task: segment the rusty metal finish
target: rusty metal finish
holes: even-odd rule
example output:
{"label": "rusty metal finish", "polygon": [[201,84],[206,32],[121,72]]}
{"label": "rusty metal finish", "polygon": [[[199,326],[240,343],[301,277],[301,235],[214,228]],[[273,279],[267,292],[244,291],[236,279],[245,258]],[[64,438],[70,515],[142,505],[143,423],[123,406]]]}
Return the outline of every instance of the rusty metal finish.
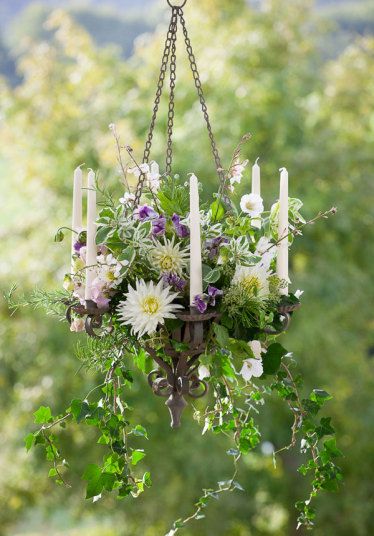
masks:
{"label": "rusty metal finish", "polygon": [[286,331],[289,327],[291,320],[292,313],[299,308],[301,304],[300,303],[296,304],[286,304],[278,306],[278,312],[284,317],[281,320],[281,325],[279,329],[271,328],[271,327],[260,330],[262,332],[271,335],[278,335]]}
{"label": "rusty metal finish", "polygon": [[205,349],[206,333],[212,321],[216,321],[220,317],[216,311],[210,311],[204,314],[198,313],[192,308],[175,315],[184,322],[182,326],[174,331],[172,335],[172,340],[185,344],[186,348],[177,352],[171,344],[167,344],[163,351],[163,355],[148,345],[146,347],[147,351],[158,365],[159,369],[153,370],[148,376],[148,381],[154,393],[158,396],[167,398],[166,404],[170,412],[171,418],[171,426],[175,428],[180,426],[182,412],[187,405],[186,396],[196,399],[205,395],[208,390],[208,383],[198,377],[196,361]]}
{"label": "rusty metal finish", "polygon": [[109,313],[109,307],[103,308],[99,308],[96,303],[91,300],[86,300],[85,305],[79,304],[69,306],[66,312],[66,318],[70,325],[72,323],[72,319],[71,315],[73,310],[77,314],[83,317],[85,316],[85,330],[87,334],[91,337],[96,338],[100,336],[94,331],[102,327],[103,318],[104,314]]}

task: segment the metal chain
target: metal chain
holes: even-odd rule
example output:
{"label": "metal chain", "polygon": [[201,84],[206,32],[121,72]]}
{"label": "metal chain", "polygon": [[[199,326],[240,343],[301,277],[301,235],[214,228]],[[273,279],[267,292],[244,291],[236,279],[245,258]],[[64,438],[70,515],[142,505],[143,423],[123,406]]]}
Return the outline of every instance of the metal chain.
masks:
{"label": "metal chain", "polygon": [[187,51],[194,80],[207,128],[217,172],[220,182],[221,189],[225,189],[225,180],[224,171],[222,167],[221,161],[214,137],[206,103],[199,74],[196,63],[196,61],[191,44],[182,10],[179,13]]}
{"label": "metal chain", "polygon": [[[201,107],[207,128],[217,172],[220,182],[220,194],[224,196],[225,201],[229,202],[225,191],[227,187],[226,180],[220,157],[214,137],[200,78],[196,63],[196,61],[188,34],[182,8],[169,4],[172,8],[172,14],[165,43],[158,82],[152,117],[145,146],[143,157],[143,163],[148,163],[152,144],[154,130],[165,78],[170,56],[170,93],[168,113],[167,134],[166,167],[166,173],[170,175],[171,171],[173,156],[172,147],[173,143],[172,138],[174,122],[175,104],[176,66],[176,48],[178,21],[178,16],[182,26],[185,44],[191,68]],[[146,174],[142,172],[139,178],[135,195],[134,206],[138,206],[146,178]]]}
{"label": "metal chain", "polygon": [[[172,146],[173,142],[172,138],[174,122],[175,103],[174,100],[175,96],[176,74],[176,45],[177,39],[178,19],[177,17],[175,27],[175,31],[172,36],[171,54],[170,61],[170,92],[168,114],[167,139],[166,162],[166,174],[171,176],[171,171],[173,156]],[[178,16],[178,10],[177,13]]]}
{"label": "metal chain", "polygon": [[[161,65],[154,105],[153,112],[143,155],[143,163],[148,163],[151,149],[154,129],[160,102],[170,54],[170,51],[177,23],[177,9],[173,8],[165,44]],[[146,177],[146,173],[141,173],[139,178],[135,195],[134,206],[138,206],[139,204]]]}

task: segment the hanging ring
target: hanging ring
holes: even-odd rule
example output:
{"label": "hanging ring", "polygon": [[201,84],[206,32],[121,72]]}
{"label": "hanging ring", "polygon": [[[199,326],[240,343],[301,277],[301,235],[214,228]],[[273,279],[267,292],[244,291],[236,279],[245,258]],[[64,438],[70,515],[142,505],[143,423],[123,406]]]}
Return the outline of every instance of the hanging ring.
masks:
{"label": "hanging ring", "polygon": [[182,9],[186,4],[187,2],[187,0],[183,0],[182,4],[180,6],[176,5],[173,5],[170,0],[167,0],[168,5],[172,8]]}

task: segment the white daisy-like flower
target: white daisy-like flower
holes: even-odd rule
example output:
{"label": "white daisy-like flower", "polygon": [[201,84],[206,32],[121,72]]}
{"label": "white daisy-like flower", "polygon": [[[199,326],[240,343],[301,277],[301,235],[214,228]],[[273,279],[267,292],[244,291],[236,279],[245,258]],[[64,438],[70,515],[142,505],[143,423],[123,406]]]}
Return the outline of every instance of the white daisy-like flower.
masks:
{"label": "white daisy-like flower", "polygon": [[266,237],[264,236],[260,238],[257,244],[256,249],[254,255],[262,257],[260,264],[264,266],[268,270],[269,270],[271,262],[274,258],[276,254],[276,246]]}
{"label": "white daisy-like flower", "polygon": [[266,268],[260,264],[248,267],[239,265],[237,267],[232,282],[235,284],[241,285],[245,291],[260,297],[266,297],[269,293],[269,283],[268,278],[270,274]]}
{"label": "white daisy-like flower", "polygon": [[118,313],[118,317],[122,324],[132,326],[132,333],[137,334],[140,338],[145,334],[150,335],[155,332],[158,325],[163,324],[166,318],[175,318],[174,312],[183,308],[182,305],[172,303],[179,293],[172,293],[170,287],[164,288],[162,279],[157,285],[152,281],[146,282],[143,280],[137,280],[135,290],[130,285],[125,301],[120,302],[117,308]]}
{"label": "white daisy-like flower", "polygon": [[263,199],[259,195],[251,193],[252,194],[247,194],[242,196],[240,203],[240,207],[243,212],[248,214],[252,217],[259,217],[264,210]]}
{"label": "white daisy-like flower", "polygon": [[252,351],[255,358],[257,359],[261,359],[261,352],[262,354],[264,350],[262,349],[261,342],[257,340],[253,340],[248,343]]}
{"label": "white daisy-like flower", "polygon": [[259,378],[258,377],[262,376],[263,372],[263,368],[262,361],[259,359],[250,358],[243,361],[243,365],[240,373],[245,381],[249,381],[253,377]]}
{"label": "white daisy-like flower", "polygon": [[164,242],[154,241],[154,245],[150,252],[150,260],[152,264],[161,274],[167,272],[175,273],[181,275],[185,267],[187,266],[189,258],[189,248],[181,249],[179,243],[175,243],[175,236],[170,240],[164,238]]}

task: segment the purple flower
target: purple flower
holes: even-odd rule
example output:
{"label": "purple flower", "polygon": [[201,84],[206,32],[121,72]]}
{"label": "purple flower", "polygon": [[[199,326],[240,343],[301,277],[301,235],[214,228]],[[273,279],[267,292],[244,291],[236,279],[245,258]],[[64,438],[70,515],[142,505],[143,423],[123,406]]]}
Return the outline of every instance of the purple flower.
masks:
{"label": "purple flower", "polygon": [[190,232],[189,233],[189,228],[185,225],[180,223],[181,218],[180,217],[180,216],[174,213],[171,219],[175,229],[177,236],[181,238],[185,238],[189,236]]}
{"label": "purple flower", "polygon": [[196,295],[193,301],[193,306],[195,306],[200,313],[204,313],[207,309],[208,305],[207,300],[207,296],[206,294],[202,294],[200,295]]}
{"label": "purple flower", "polygon": [[79,253],[82,247],[84,247],[86,244],[82,242],[79,241],[79,240],[74,243],[74,248],[75,252]]}
{"label": "purple flower", "polygon": [[142,221],[154,219],[159,217],[158,213],[151,207],[147,205],[141,205],[143,206],[138,206],[134,214],[135,217]]}
{"label": "purple flower", "polygon": [[223,291],[214,287],[210,285],[208,287],[208,293],[209,299],[210,297],[209,303],[211,306],[215,306],[217,296],[218,297],[219,297],[223,295]]}
{"label": "purple flower", "polygon": [[163,274],[163,279],[164,283],[171,287],[172,287],[179,291],[183,291],[186,285],[186,281],[181,278],[176,274],[171,272],[168,272]]}
{"label": "purple flower", "polygon": [[218,255],[220,246],[225,243],[228,243],[228,239],[226,237],[220,236],[206,241],[205,245],[209,253],[208,254],[209,258],[212,259]]}
{"label": "purple flower", "polygon": [[165,233],[166,223],[166,218],[162,216],[152,220],[152,234],[155,236],[160,236],[164,234]]}

